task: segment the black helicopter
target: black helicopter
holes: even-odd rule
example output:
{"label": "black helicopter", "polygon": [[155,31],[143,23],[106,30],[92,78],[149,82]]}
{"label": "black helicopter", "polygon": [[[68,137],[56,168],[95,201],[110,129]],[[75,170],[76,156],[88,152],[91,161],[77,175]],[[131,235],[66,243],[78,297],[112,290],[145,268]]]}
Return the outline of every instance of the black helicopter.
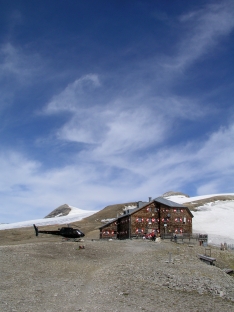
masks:
{"label": "black helicopter", "polygon": [[80,238],[85,236],[85,234],[78,229],[75,229],[71,227],[62,227],[61,229],[49,231],[45,230],[39,230],[37,226],[34,224],[33,224],[35,231],[37,237],[39,233],[47,234],[58,235],[59,235],[67,239],[73,239]]}

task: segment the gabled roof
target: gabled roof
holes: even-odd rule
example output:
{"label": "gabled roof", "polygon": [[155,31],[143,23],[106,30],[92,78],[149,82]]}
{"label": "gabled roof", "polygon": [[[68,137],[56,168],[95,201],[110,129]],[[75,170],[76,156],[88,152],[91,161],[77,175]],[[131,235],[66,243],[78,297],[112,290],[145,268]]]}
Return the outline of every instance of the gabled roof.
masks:
{"label": "gabled roof", "polygon": [[106,223],[100,227],[98,228],[101,229],[117,221],[119,218],[117,218],[113,219],[114,220],[107,222],[109,223]]}
{"label": "gabled roof", "polygon": [[134,208],[126,210],[125,213],[116,218],[111,221],[107,223],[106,223],[100,227],[98,228],[100,229],[105,227],[108,226],[114,222],[118,221],[117,220],[125,217],[132,214],[134,212],[141,209],[142,207],[146,206],[145,205],[140,208]]}
{"label": "gabled roof", "polygon": [[[158,197],[154,199],[149,202],[145,203],[142,207],[138,208],[135,209],[130,211],[129,214],[130,215],[137,211],[138,211],[147,206],[151,203],[155,202],[163,204],[170,207],[187,208],[186,206],[182,205],[166,199],[162,197]],[[121,217],[123,217],[122,215]]]}
{"label": "gabled roof", "polygon": [[153,200],[154,201],[155,201],[168,206],[171,207],[175,207],[182,208],[187,207],[183,205],[169,200],[163,197],[158,197]]}
{"label": "gabled roof", "polygon": [[173,208],[175,207],[176,208],[182,208],[187,210],[191,216],[192,217],[194,217],[189,208],[181,204],[168,200],[162,197],[158,197],[153,200],[154,201],[160,203]]}
{"label": "gabled roof", "polygon": [[[139,211],[150,204],[151,203],[155,202],[166,205],[166,206],[174,208],[182,208],[188,210],[188,211],[193,218],[193,215],[188,207],[184,206],[185,205],[179,204],[177,203],[166,199],[162,197],[157,197],[140,208],[134,209],[134,211],[129,212],[129,215],[131,215],[137,211]],[[121,217],[123,217],[122,215]]]}

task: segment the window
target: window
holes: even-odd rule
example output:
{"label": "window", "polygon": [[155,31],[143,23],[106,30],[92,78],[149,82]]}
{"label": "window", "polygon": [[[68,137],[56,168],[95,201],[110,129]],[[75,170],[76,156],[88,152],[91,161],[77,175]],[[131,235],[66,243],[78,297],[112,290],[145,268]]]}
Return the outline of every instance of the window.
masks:
{"label": "window", "polygon": [[136,229],[136,233],[144,233],[143,229]]}
{"label": "window", "polygon": [[123,220],[120,221],[121,224],[128,223],[128,219],[125,219]]}
{"label": "window", "polygon": [[142,217],[141,219],[140,217],[136,219],[137,223],[138,221],[139,223],[144,221]]}
{"label": "window", "polygon": [[151,224],[155,222],[155,218],[148,218],[147,221],[150,225]]}

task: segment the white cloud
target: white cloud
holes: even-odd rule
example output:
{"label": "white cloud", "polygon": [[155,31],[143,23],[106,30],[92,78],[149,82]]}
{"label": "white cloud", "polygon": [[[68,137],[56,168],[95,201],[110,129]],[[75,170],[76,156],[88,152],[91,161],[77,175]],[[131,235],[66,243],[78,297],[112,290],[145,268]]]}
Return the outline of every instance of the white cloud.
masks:
{"label": "white cloud", "polygon": [[21,49],[16,47],[9,42],[4,44],[0,47],[0,55],[1,59],[0,68],[0,78],[5,79],[9,77],[18,81],[16,82],[22,84],[26,83],[30,83],[32,81],[30,79],[38,72],[40,65],[41,67],[39,55],[35,54],[29,54]]}
{"label": "white cloud", "polygon": [[[101,92],[95,97],[93,87],[101,86],[98,76],[93,74],[81,78],[68,85],[60,94],[55,95],[42,112],[49,114],[55,114],[63,112],[71,112],[70,118],[60,129],[56,130],[56,137],[62,140],[82,143],[93,144],[95,149],[94,153],[100,157],[110,154],[117,154],[128,153],[157,144],[162,141],[168,128],[163,118],[163,111],[161,111],[161,99],[154,99],[158,102],[154,107],[150,107],[148,101],[148,97],[142,98],[136,94],[125,98],[118,97],[118,95],[114,93],[110,102],[103,98]],[[88,90],[84,88],[84,83],[90,83]],[[90,100],[90,94],[94,96]]]}
{"label": "white cloud", "polygon": [[5,149],[4,153],[0,153],[0,168],[2,175],[4,178],[0,180],[0,192],[10,192],[17,185],[22,186],[27,185],[27,180],[31,177],[32,173],[36,173],[39,169],[40,165],[36,162],[25,158],[20,153],[12,151],[6,151]]}
{"label": "white cloud", "polygon": [[113,114],[113,112],[109,111],[106,107],[90,106],[85,107],[77,109],[72,115],[70,120],[56,132],[58,138],[66,141],[79,142],[91,144],[97,144],[102,142],[104,134],[107,130],[107,121]]}
{"label": "white cloud", "polygon": [[111,155],[119,155],[126,154],[130,155],[137,151],[139,152],[143,149],[156,145],[163,140],[168,125],[162,123],[162,116],[158,113],[157,117],[154,116],[148,108],[141,107],[139,108],[135,108],[124,110],[117,109],[113,111],[112,115],[106,122],[107,126],[107,130],[100,145],[94,150],[95,156],[108,157]]}
{"label": "white cloud", "polygon": [[[232,144],[233,132],[233,125],[225,129],[221,129],[211,135],[207,139],[202,142],[196,141],[192,141],[185,146],[181,145],[161,147],[148,155],[144,153],[142,158],[129,159],[125,158],[124,166],[133,174],[141,176],[138,182],[144,189],[166,190],[171,189],[182,189],[186,187],[186,184],[192,183],[196,186],[200,195],[202,189],[207,189],[208,193],[215,193],[219,190],[225,191],[225,188],[229,188],[233,185],[234,161]],[[123,162],[114,163],[122,165]],[[229,186],[227,181],[230,182]]]}
{"label": "white cloud", "polygon": [[178,46],[177,56],[167,60],[164,65],[167,70],[172,71],[174,70],[179,71],[185,68],[202,56],[212,51],[212,49],[223,37],[228,35],[232,32],[234,27],[233,10],[233,1],[222,1],[221,3],[208,5],[202,9],[185,14],[180,17],[180,21],[183,27],[183,28],[187,27],[186,33],[183,33],[184,38]]}
{"label": "white cloud", "polygon": [[215,180],[217,181],[211,181],[203,184],[197,188],[197,193],[198,195],[209,194],[213,194],[217,193],[217,192],[220,188],[219,181]]}
{"label": "white cloud", "polygon": [[[194,120],[204,117],[207,113],[206,108],[202,109],[199,108],[199,103],[192,99],[175,96],[152,96],[139,90],[139,92],[134,89],[133,86],[129,86],[129,97],[119,96],[118,91],[113,94],[110,102],[102,96],[102,88],[99,93],[95,93],[95,87],[101,86],[98,75],[95,74],[82,77],[70,84],[59,94],[54,96],[42,112],[50,115],[65,112],[71,112],[70,119],[56,131],[55,135],[59,139],[66,141],[93,144],[96,157],[104,157],[110,154],[115,155],[127,153],[127,154],[154,146],[156,146],[171,136],[170,131],[175,123],[182,119],[189,120]],[[84,83],[89,83],[88,89],[84,88]]]}
{"label": "white cloud", "polygon": [[7,43],[0,45],[0,85],[1,89],[0,100],[0,109],[8,108],[12,105],[14,105],[14,101],[17,97],[16,103],[17,103],[18,97],[21,92],[23,88],[32,86],[33,82],[37,81],[41,73],[45,74],[45,70],[39,55],[35,53],[33,54],[24,50],[20,47],[17,47],[8,41]]}
{"label": "white cloud", "polygon": [[233,124],[228,127],[222,127],[217,131],[211,134],[208,141],[204,145],[198,154],[198,158],[202,161],[206,160],[206,170],[212,171],[215,167],[224,173],[230,172],[230,164],[234,170],[234,152],[233,146],[234,130],[234,126]]}
{"label": "white cloud", "polygon": [[87,90],[93,89],[95,87],[100,87],[100,82],[98,76],[95,74],[88,74],[76,80],[72,83],[67,86],[60,94],[54,96],[50,102],[49,102],[43,112],[49,114],[60,113],[66,111],[74,113],[78,111],[85,103],[83,101],[83,94],[85,91],[87,95]]}
{"label": "white cloud", "polygon": [[[33,213],[36,217],[42,217],[61,204],[66,203],[84,209],[94,210],[99,209],[111,203],[126,202],[132,200],[147,200],[148,196],[157,196],[171,189],[183,191],[189,183],[196,185],[198,194],[224,192],[224,185],[228,180],[233,186],[234,157],[225,157],[225,151],[231,151],[230,141],[233,136],[233,125],[225,129],[221,129],[202,142],[191,142],[186,147],[170,146],[152,150],[135,157],[130,157],[131,153],[122,154],[110,153],[105,157],[103,149],[103,159],[97,156],[96,150],[84,151],[75,155],[67,154],[71,165],[53,169],[45,169],[38,163],[26,158],[18,153],[6,151],[1,154],[0,160],[2,176],[0,188],[1,195],[1,215],[7,210],[7,214],[18,220],[26,220],[28,215],[32,218]],[[221,154],[214,151],[223,151]],[[126,144],[131,150],[131,145]]]}
{"label": "white cloud", "polygon": [[202,106],[201,102],[200,104],[198,99],[191,98],[184,96],[170,95],[166,95],[163,97],[156,96],[154,99],[155,105],[156,105],[159,112],[164,115],[164,118],[167,119],[169,118],[170,122],[173,122],[177,120],[192,120],[192,121],[201,119],[202,118],[208,114],[210,115],[211,113],[208,107],[204,106]]}

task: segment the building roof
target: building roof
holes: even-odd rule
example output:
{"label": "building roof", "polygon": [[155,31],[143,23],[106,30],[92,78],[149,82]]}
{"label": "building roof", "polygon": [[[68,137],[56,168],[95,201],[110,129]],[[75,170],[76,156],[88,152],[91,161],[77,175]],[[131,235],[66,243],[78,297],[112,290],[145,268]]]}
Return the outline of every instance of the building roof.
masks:
{"label": "building roof", "polygon": [[153,200],[154,201],[155,201],[168,206],[171,207],[176,207],[180,208],[178,207],[182,208],[187,207],[183,205],[169,200],[163,197],[158,197]]}
{"label": "building roof", "polygon": [[192,217],[194,217],[190,210],[187,206],[171,201],[162,197],[158,197],[156,198],[152,201],[158,202],[167,206],[174,208],[174,207],[177,208],[177,207],[179,208],[183,208],[187,210],[191,216]]}
{"label": "building roof", "polygon": [[114,219],[113,220],[108,222],[109,223],[106,223],[103,225],[99,227],[99,229],[103,228],[117,221],[119,218],[118,217]]}
{"label": "building roof", "polygon": [[[129,212],[129,215],[131,215],[137,211],[138,211],[150,204],[150,203],[155,202],[163,204],[169,207],[176,208],[182,208],[187,209],[191,216],[193,217],[193,215],[188,207],[184,206],[185,205],[179,204],[177,203],[166,199],[162,197],[158,197],[156,198],[151,201],[146,203],[146,204],[139,208],[133,210]],[[121,217],[123,217],[122,215]]]}

